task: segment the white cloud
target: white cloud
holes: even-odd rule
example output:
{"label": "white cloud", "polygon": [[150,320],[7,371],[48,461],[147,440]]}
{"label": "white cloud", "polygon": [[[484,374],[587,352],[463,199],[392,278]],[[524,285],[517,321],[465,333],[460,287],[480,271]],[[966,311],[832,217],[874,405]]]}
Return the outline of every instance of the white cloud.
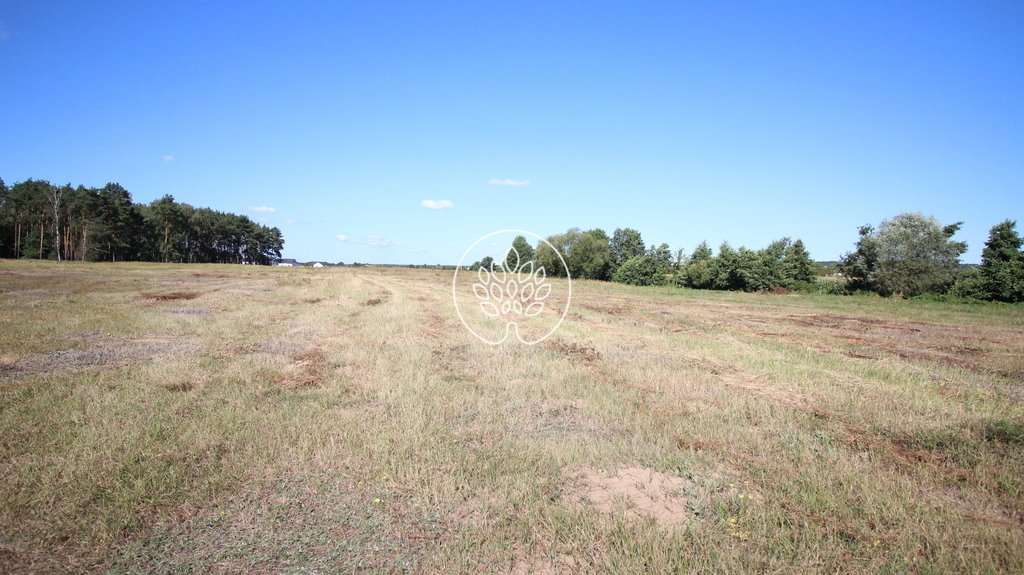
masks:
{"label": "white cloud", "polygon": [[421,202],[421,206],[430,209],[449,209],[454,207],[454,204],[449,200],[438,200],[426,199]]}
{"label": "white cloud", "polygon": [[343,242],[348,241],[349,237],[345,234],[337,234],[336,239]]}
{"label": "white cloud", "polygon": [[505,186],[511,186],[516,187],[525,186],[529,185],[529,180],[519,179],[511,179],[507,178],[503,179],[493,178],[487,181],[488,185]]}
{"label": "white cloud", "polygon": [[169,154],[166,154],[162,156],[162,158],[163,162],[167,163],[171,163],[175,161],[175,157],[174,156]]}
{"label": "white cloud", "polygon": [[257,213],[271,213],[276,212],[276,208],[271,207],[267,206],[253,206],[249,207],[249,211]]}
{"label": "white cloud", "polygon": [[401,243],[397,241],[392,241],[382,236],[372,235],[368,235],[366,243],[369,245],[375,247],[387,247],[396,246]]}

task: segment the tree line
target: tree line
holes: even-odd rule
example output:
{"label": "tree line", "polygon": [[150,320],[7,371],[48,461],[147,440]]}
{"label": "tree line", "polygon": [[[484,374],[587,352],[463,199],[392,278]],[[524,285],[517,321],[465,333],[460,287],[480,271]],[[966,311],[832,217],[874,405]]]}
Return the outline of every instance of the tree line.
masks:
{"label": "tree line", "polygon": [[[943,226],[934,218],[915,213],[903,213],[883,222],[877,227],[862,225],[854,250],[842,256],[836,276],[822,276],[822,267],[814,261],[802,240],[783,237],[758,250],[721,243],[716,254],[704,240],[688,255],[682,250],[673,251],[667,243],[647,245],[638,229],[617,228],[610,237],[603,229],[582,230],[574,228],[532,246],[523,236],[516,237],[505,257],[506,268],[532,261],[552,277],[565,276],[567,266],[571,278],[610,281],[634,285],[653,285],[748,292],[790,290],[839,294],[870,292],[885,296],[912,297],[931,294],[971,299],[1024,302],[1024,251],[1013,221],[1007,220],[993,227],[983,252],[981,266],[966,266],[959,262],[968,245],[953,238],[963,222]],[[474,263],[470,269],[489,268],[501,264],[490,256]]]}
{"label": "tree line", "polygon": [[148,204],[135,204],[128,190],[116,183],[109,183],[101,188],[68,185],[56,186],[47,181],[29,179],[9,187],[0,178],[0,257],[86,261],[150,261],[188,263],[223,263],[268,265],[280,259],[284,241],[281,230],[251,221],[247,216],[227,213],[177,202],[169,194]]}

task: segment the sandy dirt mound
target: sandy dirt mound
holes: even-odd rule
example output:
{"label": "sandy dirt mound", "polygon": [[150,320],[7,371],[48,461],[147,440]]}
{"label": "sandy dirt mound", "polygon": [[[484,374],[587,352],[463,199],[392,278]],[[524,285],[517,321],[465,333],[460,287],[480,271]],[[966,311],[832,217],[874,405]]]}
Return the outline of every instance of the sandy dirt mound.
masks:
{"label": "sandy dirt mound", "polygon": [[698,487],[692,481],[647,468],[629,467],[610,473],[599,470],[584,470],[578,490],[571,499],[588,503],[601,512],[610,514],[624,512],[627,517],[634,520],[652,520],[660,526],[670,528],[688,525],[698,518],[691,509],[690,500]]}

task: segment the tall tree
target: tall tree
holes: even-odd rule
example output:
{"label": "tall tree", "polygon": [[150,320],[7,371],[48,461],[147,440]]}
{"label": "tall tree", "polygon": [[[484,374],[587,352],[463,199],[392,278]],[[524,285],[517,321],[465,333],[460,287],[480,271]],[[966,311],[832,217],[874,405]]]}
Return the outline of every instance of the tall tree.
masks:
{"label": "tall tree", "polygon": [[712,250],[706,241],[702,241],[695,249],[684,267],[683,273],[684,277],[684,285],[694,288],[701,289],[710,289],[714,287],[715,279],[717,272],[715,268],[715,263],[714,255]]}
{"label": "tall tree", "polygon": [[[167,194],[161,198],[152,202],[149,207],[152,215],[152,220],[159,231],[161,238],[159,249],[161,261],[168,262],[175,260],[180,254],[176,248],[176,240],[183,221],[182,213],[172,195]],[[227,238],[230,244],[230,234],[227,234]]]}
{"label": "tall tree", "polygon": [[801,239],[798,239],[787,247],[784,260],[784,271],[786,278],[792,282],[809,284],[815,280],[816,274],[816,266]]}
{"label": "tall tree", "polygon": [[133,236],[138,223],[134,215],[134,208],[131,195],[124,187],[116,183],[109,183],[99,190],[97,199],[98,203],[100,225],[97,231],[97,241],[101,242],[105,260],[114,261],[137,259],[132,252]]}
{"label": "tall tree", "polygon": [[509,250],[506,255],[505,262],[506,269],[511,270],[515,270],[517,266],[524,266],[535,259],[535,250],[526,239],[524,236],[520,235],[515,237]]}
{"label": "tall tree", "polygon": [[952,240],[952,236],[959,230],[961,223],[941,226],[935,218],[916,213],[904,213],[882,222],[875,236],[878,252],[877,270],[875,276],[875,288],[882,295],[914,296],[926,293],[942,293],[951,286],[960,263],[959,258],[967,249],[966,243]]}
{"label": "tall tree", "polygon": [[70,183],[63,187],[51,186],[49,192],[49,198],[52,216],[53,246],[53,251],[58,261],[62,261],[62,244],[61,239],[62,215],[61,206],[64,195],[65,189],[72,189]]}
{"label": "tall tree", "polygon": [[1020,251],[1024,242],[1015,229],[1016,221],[1006,220],[991,228],[988,239],[982,253],[981,274],[984,292],[991,298],[999,301],[1010,302],[1024,301],[1024,252]]}
{"label": "tall tree", "polygon": [[631,228],[618,228],[614,231],[610,241],[610,245],[614,260],[613,264],[616,268],[632,258],[644,255],[645,251],[645,244],[639,231]]}
{"label": "tall tree", "polygon": [[877,279],[879,256],[879,247],[874,227],[868,225],[864,225],[858,228],[859,239],[856,245],[855,251],[843,254],[839,267],[840,271],[847,280],[847,287],[853,291],[875,291],[877,287]]}

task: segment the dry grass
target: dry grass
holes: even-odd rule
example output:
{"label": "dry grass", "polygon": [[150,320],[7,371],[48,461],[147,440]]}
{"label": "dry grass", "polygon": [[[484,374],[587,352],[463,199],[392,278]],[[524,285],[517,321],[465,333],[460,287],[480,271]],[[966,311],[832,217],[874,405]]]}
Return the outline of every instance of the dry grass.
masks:
{"label": "dry grass", "polygon": [[572,312],[554,337],[538,346],[487,347],[465,331],[454,316],[449,273],[392,269],[274,269],[224,266],[88,265],[4,261],[0,271],[0,571],[18,573],[83,571],[176,573],[379,572],[489,573],[660,572],[1023,572],[1024,555],[1024,307],[781,294],[729,294],[577,282]]}

